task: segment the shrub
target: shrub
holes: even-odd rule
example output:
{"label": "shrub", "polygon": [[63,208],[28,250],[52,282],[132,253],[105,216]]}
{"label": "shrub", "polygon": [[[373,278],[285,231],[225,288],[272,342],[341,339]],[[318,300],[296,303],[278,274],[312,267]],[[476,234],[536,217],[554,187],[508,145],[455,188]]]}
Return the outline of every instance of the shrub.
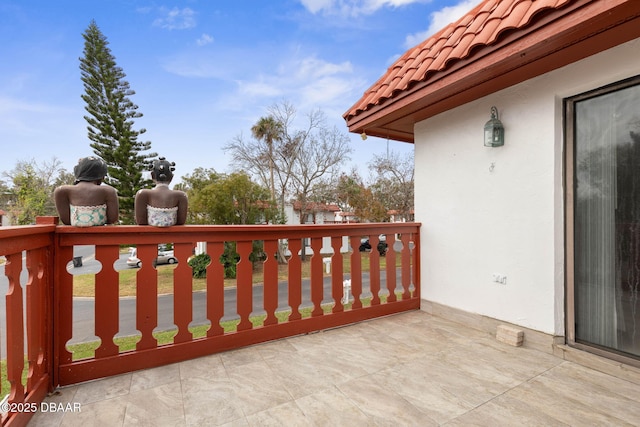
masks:
{"label": "shrub", "polygon": [[[224,272],[225,278],[236,279],[237,262],[238,264],[240,257],[236,250],[236,242],[225,242],[224,247],[224,252],[218,261],[224,266]],[[193,278],[206,278],[206,269],[212,260],[208,254],[201,254],[195,256],[190,259],[189,264],[193,270]],[[263,241],[253,241],[253,250],[249,258],[252,263],[264,261],[265,257],[263,250]]]}
{"label": "shrub", "polygon": [[192,257],[188,262],[190,266],[193,270],[193,278],[206,278],[206,267],[210,264],[211,260],[210,255],[203,253]]}

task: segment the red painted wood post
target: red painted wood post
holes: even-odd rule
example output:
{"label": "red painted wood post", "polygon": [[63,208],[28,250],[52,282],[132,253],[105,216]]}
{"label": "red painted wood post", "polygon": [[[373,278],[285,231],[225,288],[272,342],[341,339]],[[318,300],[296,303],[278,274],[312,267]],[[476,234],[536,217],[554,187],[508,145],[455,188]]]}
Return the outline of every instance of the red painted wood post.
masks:
{"label": "red painted wood post", "polygon": [[207,242],[207,253],[210,257],[211,261],[206,270],[206,279],[207,293],[206,297],[207,311],[207,317],[211,323],[211,326],[207,332],[208,337],[221,335],[225,332],[220,323],[220,321],[224,315],[224,275],[225,277],[224,267],[220,261],[220,257],[224,254],[224,242]]}
{"label": "red painted wood post", "polygon": [[40,216],[36,217],[36,224],[39,225],[58,225],[59,223],[59,217],[55,216]]}
{"label": "red painted wood post", "polygon": [[288,240],[288,245],[291,256],[288,265],[288,301],[292,312],[287,320],[292,321],[301,319],[301,314],[299,310],[302,300],[302,294],[301,289],[302,285],[301,280],[301,260],[299,252],[301,251],[302,245],[302,240],[299,238],[292,238]]}
{"label": "red painted wood post", "polygon": [[371,235],[370,238],[370,243],[372,248],[370,254],[370,270],[369,275],[370,289],[372,296],[371,305],[379,305],[380,303],[379,290],[380,292],[380,255],[378,249],[379,239],[378,235]]}
{"label": "red painted wood post", "polygon": [[323,283],[323,262],[321,253],[322,245],[322,237],[313,237],[311,240],[311,247],[313,251],[313,255],[311,259],[311,270],[310,272],[311,276],[310,280],[311,286],[311,297],[314,307],[312,311],[312,317],[323,316],[322,302],[324,294]]}
{"label": "red painted wood post", "polygon": [[[1,382],[0,383],[0,392],[4,391],[3,390],[3,388]],[[2,332],[0,327],[0,339],[3,339]],[[2,424],[3,420],[2,416],[1,418],[0,416],[0,425]],[[5,272],[5,277],[6,275],[6,270]]]}
{"label": "red painted wood post", "polygon": [[362,308],[362,302],[360,298],[362,293],[362,280],[361,257],[359,250],[361,240],[361,236],[351,236],[350,240],[352,249],[351,260],[351,289],[354,300],[352,307],[352,309],[357,309]]}
{"label": "red painted wood post", "polygon": [[101,339],[101,343],[95,352],[95,358],[113,356],[119,353],[119,348],[114,342],[113,338],[118,333],[119,327],[119,273],[113,269],[115,261],[119,259],[119,245],[96,245],[95,250],[96,259],[101,263],[102,267],[95,277],[95,334]]}
{"label": "red painted wood post", "polygon": [[412,273],[413,281],[415,288],[413,297],[420,299],[421,287],[420,262],[420,237],[419,233],[413,233],[412,236],[413,236],[414,248],[412,252],[413,268]]}
{"label": "red painted wood post", "polygon": [[8,279],[8,290],[6,296],[6,308],[7,354],[6,358],[7,364],[7,379],[10,384],[9,402],[21,403],[24,401],[25,393],[24,387],[21,381],[24,367],[24,330],[23,293],[20,281],[20,275],[22,268],[22,252],[6,255],[5,273]]}
{"label": "red painted wood post", "polygon": [[266,317],[263,324],[265,326],[277,324],[278,322],[275,312],[278,306],[278,261],[277,257],[279,244],[278,240],[264,240],[264,250],[267,257],[263,264],[264,280],[263,286],[264,302],[264,307],[266,311]]}
{"label": "red painted wood post", "polygon": [[386,256],[386,274],[387,288],[389,292],[389,295],[387,299],[388,302],[396,302],[397,300],[395,290],[397,285],[396,278],[397,268],[396,263],[395,240],[395,233],[391,234],[386,234],[386,241],[388,245]]}
{"label": "red painted wood post", "polygon": [[193,301],[192,270],[187,262],[192,253],[193,243],[176,243],[174,246],[174,255],[178,261],[177,267],[173,271],[174,308],[174,322],[178,328],[178,332],[174,338],[174,343],[180,343],[190,341],[193,337],[189,329],[189,325],[193,319]]}
{"label": "red painted wood post", "polygon": [[332,290],[332,296],[334,300],[334,305],[332,311],[333,313],[344,312],[344,306],[342,302],[344,273],[343,272],[343,256],[341,252],[342,242],[342,236],[331,236],[331,245],[333,250],[333,254],[331,264]]}
{"label": "red painted wood post", "polygon": [[136,350],[152,349],[157,347],[157,340],[153,335],[153,330],[157,327],[158,319],[157,313],[158,309],[157,297],[158,293],[157,281],[158,283],[157,270],[153,267],[158,254],[158,245],[154,243],[152,244],[142,244],[137,246],[137,254],[142,263],[141,268],[138,270],[136,280],[136,322],[137,328],[142,334],[141,340],[136,344]]}
{"label": "red painted wood post", "polygon": [[237,281],[237,310],[240,317],[240,321],[237,326],[237,331],[252,329],[253,326],[250,320],[250,316],[253,309],[253,296],[252,273],[252,263],[249,258],[252,251],[252,241],[237,241],[237,249],[240,259],[237,265],[236,275]]}
{"label": "red painted wood post", "polygon": [[26,287],[26,319],[29,372],[27,380],[27,391],[34,390],[35,385],[45,373],[46,364],[50,356],[49,349],[49,339],[50,333],[46,328],[52,326],[49,320],[50,312],[47,295],[47,287],[48,281],[51,277],[51,263],[47,254],[50,248],[42,248],[35,250],[27,251],[26,267],[29,272],[29,280]]}

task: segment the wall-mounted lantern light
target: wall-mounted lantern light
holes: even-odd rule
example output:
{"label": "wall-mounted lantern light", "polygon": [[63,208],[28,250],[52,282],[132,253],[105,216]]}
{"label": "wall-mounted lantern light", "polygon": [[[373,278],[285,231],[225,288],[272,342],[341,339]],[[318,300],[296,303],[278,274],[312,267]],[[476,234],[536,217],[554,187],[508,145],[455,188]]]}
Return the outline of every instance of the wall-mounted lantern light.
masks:
{"label": "wall-mounted lantern light", "polygon": [[491,110],[491,119],[485,124],[484,129],[484,146],[491,147],[496,147],[504,145],[504,128],[501,122],[498,117],[498,112],[496,107],[492,105]]}
{"label": "wall-mounted lantern light", "polygon": [[361,134],[361,138],[363,141],[367,139],[367,135],[364,130],[363,130]]}

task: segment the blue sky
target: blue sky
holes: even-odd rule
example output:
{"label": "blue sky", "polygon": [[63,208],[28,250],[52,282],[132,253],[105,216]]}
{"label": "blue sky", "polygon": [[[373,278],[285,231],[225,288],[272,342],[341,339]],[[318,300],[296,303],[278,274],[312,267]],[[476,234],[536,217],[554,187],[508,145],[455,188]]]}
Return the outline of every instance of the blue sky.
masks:
{"label": "blue sky", "polygon": [[[135,93],[131,98],[144,116],[135,122],[135,129],[147,128],[141,139],[151,141],[153,151],[177,163],[177,177],[191,173],[196,167],[213,168],[219,172],[230,172],[230,160],[220,148],[238,135],[250,137],[250,128],[275,103],[286,100],[296,107],[300,117],[313,109],[322,109],[331,123],[348,132],[342,116],[403,52],[472,9],[480,0],[149,0],[94,0],[88,1],[0,0],[0,173],[11,170],[21,160],[49,161],[56,156],[70,172],[80,157],[92,154],[87,136],[79,63],[83,48],[82,34],[93,18],[107,39],[111,50]],[[359,164],[362,177],[369,176],[364,167],[374,154],[384,154],[387,149],[387,140],[370,138],[363,142],[358,135],[349,134],[353,151],[351,164]],[[391,141],[388,148],[401,153],[413,150],[413,145]]]}

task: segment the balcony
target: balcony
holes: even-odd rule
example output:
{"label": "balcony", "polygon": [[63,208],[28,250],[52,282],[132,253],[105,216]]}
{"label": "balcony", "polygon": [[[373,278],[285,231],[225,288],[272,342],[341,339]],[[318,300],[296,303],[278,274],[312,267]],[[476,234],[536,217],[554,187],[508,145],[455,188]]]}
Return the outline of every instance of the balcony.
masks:
{"label": "balcony", "polygon": [[[86,230],[54,225],[54,219],[42,218],[37,226],[0,228],[0,255],[6,256],[5,273],[10,285],[6,298],[6,328],[7,374],[10,384],[7,406],[17,410],[3,414],[2,425],[58,426],[117,425],[443,425],[640,425],[640,370],[578,352],[564,358],[530,347],[513,347],[497,341],[493,335],[420,310],[419,224],[361,224],[310,226],[186,226],[167,229],[131,226],[98,227]],[[73,246],[95,244],[95,257],[102,267],[95,277],[94,333],[97,340],[93,354],[79,359],[73,350],[79,319],[74,310]],[[207,269],[204,312],[194,304],[194,282],[187,260],[198,242],[207,242],[206,251],[215,261],[228,241],[236,242],[240,256],[233,314],[224,306],[225,283],[221,264],[212,262]],[[122,272],[117,267],[122,248],[135,244],[142,266],[136,273],[135,308],[135,347],[127,350],[117,345],[125,322],[119,290]],[[159,243],[172,243],[178,262],[172,269],[173,287],[170,318],[174,327],[170,343],[158,338],[163,311],[158,304],[159,270],[152,265]],[[278,262],[272,255],[286,238],[290,255],[286,265],[285,294],[279,293]],[[375,249],[381,234],[389,245],[386,253],[352,251],[366,235]],[[263,241],[267,257],[260,266],[247,262],[254,241]],[[342,280],[351,278],[347,305]],[[304,245],[309,258],[304,262],[299,255]],[[254,284],[258,269],[263,271],[264,279]],[[28,278],[21,279],[23,258]],[[227,317],[233,318],[231,329],[224,327]],[[328,273],[323,259],[332,258]],[[309,265],[309,277],[301,272]]]}
{"label": "balcony", "polygon": [[[276,226],[185,226],[162,229],[146,226],[111,226],[83,229],[56,225],[57,218],[40,218],[35,226],[0,228],[0,255],[7,259],[4,268],[8,284],[6,299],[6,376],[10,386],[2,424],[24,425],[32,415],[27,409],[41,405],[46,395],[57,388],[154,368],[162,370],[169,366],[257,344],[329,329],[419,308],[419,223]],[[94,315],[95,350],[88,356],[77,357],[74,347],[78,318],[74,313],[73,249],[81,245],[95,245],[95,260],[101,265],[94,279]],[[135,246],[142,265],[135,275],[135,344],[133,348],[121,347],[120,341],[122,327],[119,260],[122,247]],[[154,264],[159,244],[172,244],[177,263],[172,271],[172,336],[169,342],[158,340],[160,318],[167,313],[159,312],[159,269]],[[188,262],[199,242],[205,242],[206,252],[213,261],[207,266],[204,311],[196,313],[194,305],[193,274]],[[238,255],[234,313],[226,313],[224,267],[219,261],[226,242],[234,242]],[[367,236],[374,247],[382,237],[389,247],[386,253],[357,251],[363,236]],[[279,279],[280,266],[276,254],[281,243],[287,241],[285,280]],[[265,256],[264,261],[250,262],[255,242],[261,242]],[[235,319],[231,328],[223,327],[222,320],[230,316]],[[257,284],[254,276],[257,269],[262,271],[263,280]],[[24,261],[27,279],[20,279]],[[303,273],[303,266],[308,267],[308,277]],[[346,290],[343,285],[348,278],[350,285]]]}

